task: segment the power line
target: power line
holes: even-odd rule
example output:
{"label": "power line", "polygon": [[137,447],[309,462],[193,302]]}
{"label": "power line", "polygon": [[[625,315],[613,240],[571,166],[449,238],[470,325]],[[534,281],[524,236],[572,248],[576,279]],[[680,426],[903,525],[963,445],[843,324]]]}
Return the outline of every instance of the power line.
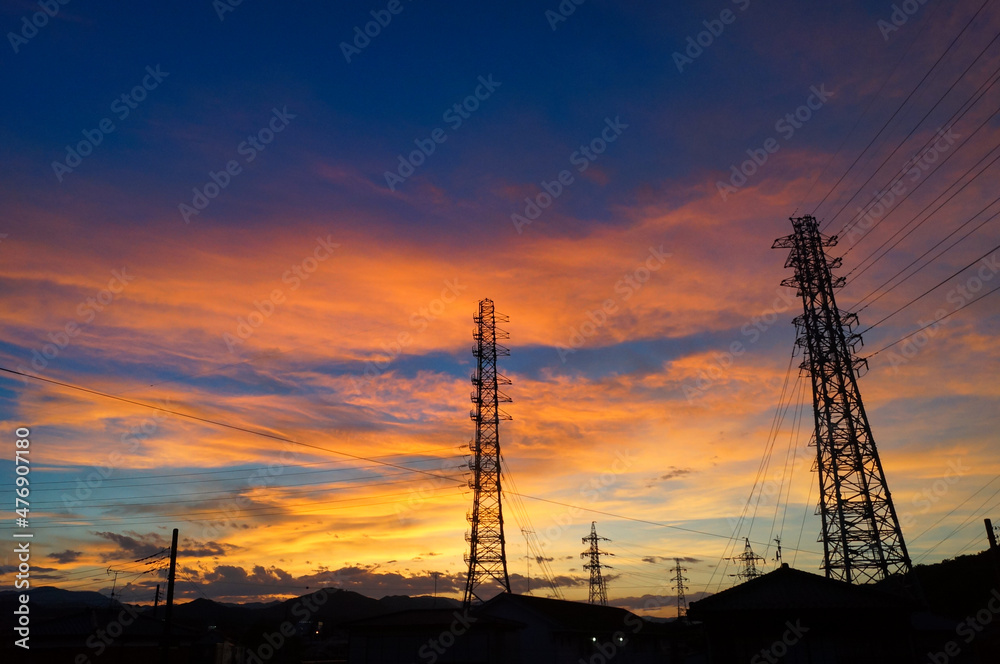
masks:
{"label": "power line", "polygon": [[402,465],[378,460],[373,457],[364,456],[302,442],[286,437],[194,415],[114,395],[72,384],[14,370],[0,366],[0,371],[51,384],[105,398],[174,415],[195,421],[274,440],[351,458],[357,460],[370,462],[375,464],[409,471],[443,479],[442,475],[417,469],[408,469]]}
{"label": "power line", "polygon": [[[894,119],[915,93],[923,84],[965,32],[990,0],[984,0],[982,5],[954,39],[949,44],[926,73],[900,104],[890,117],[853,162],[816,207],[817,210],[826,199],[840,184],[846,176]],[[824,228],[833,221],[837,214],[823,224]],[[853,196],[845,203],[845,207],[855,197]]]}
{"label": "power line", "polygon": [[1000,289],[1000,285],[991,290],[976,299],[966,303],[938,319],[921,327],[872,353],[861,359],[867,360],[913,336],[924,330],[937,324],[971,305],[976,303]]}
{"label": "power line", "polygon": [[[920,556],[920,560],[924,560],[939,546],[949,540],[956,534],[967,527],[976,523],[975,519],[983,509],[989,501],[993,500],[1000,492],[1000,487],[987,498],[965,519],[949,533],[930,548],[924,551]],[[995,509],[996,505],[987,509],[984,513]]]}
{"label": "power line", "polygon": [[1000,475],[995,476],[956,506],[950,511],[932,524],[915,537],[911,538],[911,542],[916,541],[939,524],[945,519],[953,515],[956,511],[998,479],[1000,479]]}
{"label": "power line", "polygon": [[[386,476],[376,475],[358,478],[332,479],[319,482],[313,482],[286,484],[271,483],[267,488],[272,489],[289,489],[305,487],[326,486],[342,482],[362,482],[358,484],[350,484],[345,487],[337,488],[352,488],[375,485],[380,486],[407,483],[426,480],[422,477],[390,481],[380,481],[366,485],[365,480],[376,479],[381,479]],[[162,500],[154,500],[150,502],[127,502],[116,500],[109,503],[96,503],[88,500],[87,507],[124,507],[158,505],[162,504]],[[170,504],[197,502],[205,502],[206,498],[174,499],[179,494],[144,494],[141,498],[151,498],[155,499],[170,498]],[[240,492],[231,488],[212,491],[185,492],[180,495],[193,496],[205,496],[222,493],[231,496]],[[317,488],[310,488],[303,492],[285,491],[281,495],[297,495],[303,493],[319,492]],[[42,501],[35,504],[39,506],[49,506],[62,504],[58,501]],[[453,477],[448,478],[458,483],[463,480]],[[398,473],[388,477],[397,477],[406,473]],[[455,466],[448,469],[457,469],[464,466]],[[225,498],[206,499],[209,500],[222,500]]]}
{"label": "power line", "polygon": [[[828,160],[822,171],[814,180],[800,202],[798,207],[802,208],[806,200],[827,171],[836,157],[843,149],[847,142],[854,133],[863,118],[868,114],[875,103],[882,94],[888,83],[898,70],[903,61],[906,60],[913,46],[921,36],[940,6],[936,4],[930,16],[922,22],[918,31],[914,32],[906,48],[865,108],[856,120],[834,153]],[[850,169],[844,174],[816,206],[817,209],[839,184]]]}
{"label": "power line", "polygon": [[912,299],[905,304],[859,333],[859,337],[871,330],[907,308],[924,297],[947,283],[952,279],[985,258],[992,253],[1000,249],[1000,245],[997,245],[975,260],[960,269],[920,295]]}
{"label": "power line", "polygon": [[[411,494],[398,492],[389,494],[304,503],[281,504],[280,509],[271,506],[255,508],[240,508],[239,515],[247,514],[253,516],[296,516],[303,514],[322,512],[326,509],[349,509],[364,507],[400,504],[401,500],[393,500],[343,506],[301,510],[289,515],[288,508],[315,505],[327,505],[382,497],[406,495]],[[139,525],[162,524],[164,519],[171,518],[191,522],[215,521],[219,517],[187,518],[192,514],[224,514],[231,520],[231,510],[208,510],[206,511],[178,513],[164,513],[151,518],[143,517],[128,517],[116,519],[118,523],[131,526]],[[63,528],[74,525],[85,526],[94,526],[93,519],[80,519],[70,520],[66,519],[31,527],[36,528]],[[463,490],[443,495],[446,497],[464,495]],[[445,487],[431,489],[436,491]],[[106,515],[102,520],[107,521]],[[138,521],[133,519],[143,519]]]}
{"label": "power line", "polygon": [[964,235],[891,287],[883,292],[859,309],[856,307],[897,278],[901,274],[914,265],[968,224],[990,207],[1000,200],[999,196],[995,200],[943,238],[881,285],[874,289],[847,309],[859,313],[870,306],[924,269],[987,223],[1000,216],[1000,210],[984,220],[979,224]]}
{"label": "power line", "polygon": [[[894,248],[925,223],[981,175],[991,166],[1000,159],[1000,151],[996,156],[982,169],[967,182],[954,192],[925,217],[897,240],[884,252],[866,266],[846,283],[851,283],[858,278],[882,259]],[[901,233],[923,213],[922,211],[887,239],[853,268],[846,276],[849,277],[870,259]],[[959,180],[966,175],[982,161],[982,159],[959,178]],[[947,189],[930,204],[931,206],[946,193]],[[993,205],[995,201],[982,209],[978,215]]]}
{"label": "power line", "polygon": [[[795,346],[793,346],[777,405],[771,423],[769,431],[751,490],[732,534],[728,537],[729,541],[723,551],[718,563],[714,568],[706,588],[711,585],[720,567],[722,567],[723,580],[729,565],[729,560],[727,553],[735,552],[735,547],[742,534],[742,530],[755,492],[766,474],[776,437],[784,418],[783,411],[788,408],[785,402],[785,395],[790,379],[795,356]],[[752,523],[760,503],[760,493],[755,505],[753,514],[750,518],[751,524],[747,532],[748,537],[752,531]],[[721,587],[722,580],[718,583]]]}
{"label": "power line", "polygon": [[[258,486],[262,483],[279,487],[319,485],[354,481],[384,477],[396,477],[412,473],[413,471],[383,475],[329,479],[319,482],[304,482],[281,484],[277,480],[292,477],[361,470],[379,466],[366,466],[291,473],[269,474],[266,481],[258,481]],[[220,484],[242,482],[243,488],[255,486],[247,482],[252,479],[265,475],[252,475],[230,478],[194,480],[173,482],[153,482],[147,483],[105,486],[103,482],[100,486],[88,487],[92,491],[111,491],[129,488],[144,488],[156,486],[172,486],[186,484]],[[185,495],[201,495],[231,492],[241,487],[230,487],[232,488],[213,491],[194,491],[185,489]],[[415,461],[409,463],[421,463],[433,461],[444,461],[457,457],[437,457]],[[37,492],[47,492],[70,491],[72,487],[38,489]],[[142,497],[170,497],[178,494],[148,494],[144,493]],[[460,466],[441,466],[440,471],[464,467]]]}
{"label": "power line", "polygon": [[[696,534],[725,539],[731,539],[730,535],[709,532],[650,520],[626,516],[602,510],[595,509],[525,494],[518,494],[529,499],[581,510],[618,519],[651,525]],[[804,553],[819,554],[814,551],[803,550]],[[754,543],[761,544],[760,542],[752,542]]]}
{"label": "power line", "polygon": [[[174,484],[197,483],[216,481],[211,479],[183,481],[174,481],[167,483],[149,483],[144,480],[151,479],[168,478],[236,473],[250,473],[270,470],[267,466],[246,468],[233,468],[221,470],[174,473],[166,473],[136,477],[111,477],[102,479],[102,485],[110,483],[125,481],[141,481],[141,484],[119,486],[114,488],[129,488],[135,486],[143,487],[162,484]],[[426,449],[413,452],[396,453],[381,455],[372,455],[372,459],[426,455],[430,452],[453,449],[461,449],[465,446],[447,446]],[[32,492],[64,490],[53,486],[63,484],[74,485],[77,480],[58,480],[48,481],[42,480],[32,484],[37,487]],[[371,465],[360,466],[311,471],[300,473],[281,473],[282,477],[311,473],[342,472],[369,469]],[[304,467],[342,463],[339,461],[321,461],[301,463],[283,463],[282,467]],[[461,455],[455,455],[448,457],[432,457],[424,459],[417,459],[407,463],[418,463],[455,458]],[[231,481],[238,478],[223,478],[217,481]]]}
{"label": "power line", "polygon": [[[963,150],[968,145],[973,143],[972,139],[1000,112],[999,108],[985,117],[955,150],[951,151],[935,166],[934,170],[913,187],[902,194],[899,199],[892,202],[896,207],[875,221],[869,229],[863,231],[861,235],[841,257],[846,257],[865,239],[871,236],[871,232],[901,208],[901,204],[927,183],[933,181],[936,175],[944,172],[944,165]],[[884,187],[864,208],[858,208],[858,216],[854,225],[848,223],[837,235],[842,234],[857,227],[864,218],[881,202],[883,197],[895,187],[906,173],[926,158],[930,152],[929,145],[937,143],[940,139],[940,131],[931,136],[925,144],[919,157],[906,162],[891,182]],[[970,104],[960,115],[956,112],[946,124],[950,127],[962,119],[989,90],[1000,81],[1000,76],[998,75],[989,86],[972,99]],[[966,170],[962,177],[981,163],[995,147],[995,146],[973,166]],[[925,209],[941,198],[951,185],[944,190]],[[1000,68],[994,73],[1000,75]]]}
{"label": "power line", "polygon": [[[999,33],[973,60],[963,72],[954,81],[951,85],[938,99],[935,103],[913,127],[908,133],[882,162],[862,185],[858,189],[859,194],[896,153],[913,135],[920,126],[930,115],[944,100],[947,96],[972,68],[992,45],[1000,38]],[[857,196],[857,192],[855,196],[848,200],[834,216],[828,221],[832,222],[847,206],[853,198]],[[948,124],[954,120],[959,111],[955,111],[945,124]],[[843,228],[841,232],[845,231],[851,224],[850,220]],[[1000,69],[999,67],[987,80],[995,75]],[[975,102],[968,107],[971,109]],[[925,146],[929,144],[929,140]]]}

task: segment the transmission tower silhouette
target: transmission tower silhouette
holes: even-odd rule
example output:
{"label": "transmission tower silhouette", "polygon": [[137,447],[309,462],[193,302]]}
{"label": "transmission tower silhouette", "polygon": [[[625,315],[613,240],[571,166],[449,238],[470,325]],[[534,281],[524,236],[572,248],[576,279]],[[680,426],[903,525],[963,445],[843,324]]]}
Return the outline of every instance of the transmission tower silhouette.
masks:
{"label": "transmission tower silhouette", "polygon": [[857,315],[838,310],[833,292],[844,284],[845,277],[832,277],[831,270],[841,266],[841,258],[829,259],[824,248],[837,245],[837,237],[822,236],[814,216],[791,218],[794,234],[775,240],[772,248],[791,249],[785,267],[794,267],[794,276],[782,281],[782,285],[796,288],[803,301],[804,314],[794,320],[798,331],[797,346],[804,348],[805,358],[800,367],[811,375],[820,495],[818,511],[822,520],[821,540],[824,546],[824,568],[826,576],[853,583],[874,582],[896,573],[910,572],[911,564],[857,383],[857,371],[867,363],[856,358],[855,351],[862,338],[853,331],[858,322]]}
{"label": "transmission tower silhouette", "polygon": [[606,582],[602,573],[602,568],[611,569],[611,567],[600,562],[600,555],[615,555],[600,550],[599,541],[611,541],[607,538],[598,536],[596,530],[596,522],[593,521],[590,536],[582,538],[582,542],[589,545],[588,549],[580,554],[583,559],[589,558],[589,562],[582,567],[590,571],[589,604],[608,605]]}
{"label": "transmission tower silhouette", "polygon": [[685,584],[689,579],[683,575],[687,568],[681,567],[681,558],[675,558],[675,570],[674,587],[676,591],[677,619],[680,620],[687,614],[688,607],[685,592],[687,588]]}
{"label": "transmission tower silhouette", "polygon": [[761,572],[757,569],[757,563],[765,560],[754,553],[748,538],[745,538],[745,545],[744,552],[738,556],[726,558],[739,564],[739,569],[735,574],[729,575],[737,578],[742,581],[747,581],[761,576]]}
{"label": "transmission tower silhouette", "polygon": [[493,300],[483,299],[479,304],[479,313],[474,317],[475,325],[473,353],[477,359],[477,369],[472,378],[473,390],[470,398],[475,405],[469,416],[476,422],[475,439],[469,444],[473,456],[469,463],[473,476],[468,485],[474,490],[473,510],[469,516],[471,531],[467,537],[470,547],[467,560],[469,567],[464,602],[467,608],[474,600],[485,601],[479,594],[483,585],[494,589],[498,585],[503,592],[511,592],[506,559],[501,496],[501,458],[499,438],[499,421],[512,419],[498,407],[500,403],[509,403],[511,399],[499,391],[499,385],[509,385],[510,381],[497,372],[497,357],[509,356],[509,350],[496,341],[509,339],[509,334],[497,327],[497,322],[508,323],[509,317],[495,312]]}

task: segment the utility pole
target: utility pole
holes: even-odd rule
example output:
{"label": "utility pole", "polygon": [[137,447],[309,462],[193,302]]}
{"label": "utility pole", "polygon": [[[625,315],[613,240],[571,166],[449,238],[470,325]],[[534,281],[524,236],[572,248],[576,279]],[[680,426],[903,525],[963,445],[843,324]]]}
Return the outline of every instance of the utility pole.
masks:
{"label": "utility pole", "polygon": [[163,664],[168,664],[170,657],[172,618],[172,613],[176,572],[176,563],[178,544],[178,528],[173,529],[172,538],[166,600],[164,635],[163,641],[162,660]]}
{"label": "utility pole", "polygon": [[775,562],[777,567],[780,568],[782,564],[782,556],[781,537],[775,537],[773,541],[776,543],[776,547]]}
{"label": "utility pole", "polygon": [[111,599],[110,604],[113,609],[115,599],[115,595],[117,580],[119,574],[119,570],[113,570],[110,566],[105,573],[110,576],[112,573],[114,574],[113,585],[111,593]]}
{"label": "utility pole", "polygon": [[745,538],[745,547],[744,551],[741,555],[727,558],[725,559],[737,562],[740,566],[736,573],[730,575],[743,581],[747,581],[759,577],[762,573],[757,569],[757,564],[765,559],[754,553],[748,538]]}
{"label": "utility pole", "polygon": [[1000,582],[1000,550],[997,543],[996,534],[990,518],[985,518],[984,522],[990,547],[990,555],[992,560],[997,581]]}
{"label": "utility pole", "polygon": [[824,248],[836,246],[837,238],[821,235],[817,220],[811,216],[791,218],[794,234],[775,240],[772,248],[791,249],[784,266],[794,268],[794,276],[782,281],[782,285],[796,288],[803,303],[803,314],[794,320],[799,334],[796,344],[805,350],[805,358],[800,367],[811,376],[816,442],[825,573],[827,577],[854,583],[868,583],[911,571],[911,564],[857,382],[857,371],[868,364],[854,354],[862,339],[852,331],[858,323],[857,315],[839,310],[833,292],[844,285],[845,277],[832,277],[831,270],[841,266],[841,258],[829,259]]}
{"label": "utility pole", "polygon": [[156,618],[158,605],[160,597],[160,584],[157,584],[155,593],[154,598],[153,617],[154,621]]}
{"label": "utility pole", "polygon": [[509,333],[497,327],[497,323],[509,323],[509,317],[495,312],[493,300],[484,299],[479,302],[479,313],[474,317],[475,325],[473,354],[477,359],[477,369],[472,378],[473,389],[471,399],[475,406],[469,417],[476,422],[475,438],[469,445],[474,455],[469,464],[474,476],[469,485],[474,491],[473,509],[470,515],[471,532],[467,537],[471,547],[467,560],[469,567],[463,604],[467,609],[475,601],[484,601],[480,594],[482,584],[499,585],[502,592],[511,592],[506,559],[501,498],[501,458],[499,436],[499,421],[512,419],[498,407],[500,403],[508,403],[512,400],[498,389],[500,385],[509,385],[511,381],[497,372],[497,357],[509,356],[509,350],[497,341],[509,339]]}
{"label": "utility pole", "polygon": [[685,592],[686,589],[685,582],[690,580],[682,574],[688,570],[681,566],[681,558],[675,558],[675,572],[674,587],[676,591],[677,619],[679,621],[686,616],[688,607]]}
{"label": "utility pole", "polygon": [[615,555],[600,550],[599,541],[611,541],[607,538],[598,536],[596,530],[596,522],[592,522],[592,528],[589,536],[582,538],[582,542],[589,545],[588,549],[580,554],[582,558],[589,558],[589,562],[584,565],[584,570],[590,570],[589,603],[607,606],[608,601],[607,594],[606,581],[602,574],[602,568],[611,569],[611,567],[600,562],[600,555]]}

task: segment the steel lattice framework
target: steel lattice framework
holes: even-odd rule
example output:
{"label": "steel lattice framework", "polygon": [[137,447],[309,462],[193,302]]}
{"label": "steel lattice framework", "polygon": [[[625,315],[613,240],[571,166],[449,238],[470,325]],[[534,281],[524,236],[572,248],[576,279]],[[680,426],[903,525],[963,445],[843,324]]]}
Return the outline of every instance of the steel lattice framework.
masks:
{"label": "steel lattice framework", "polygon": [[911,564],[857,383],[857,370],[867,363],[856,358],[855,351],[861,340],[853,331],[858,323],[857,315],[839,311],[833,292],[844,284],[845,277],[832,277],[831,270],[840,267],[842,260],[828,258],[824,248],[836,245],[838,238],[821,235],[817,220],[811,216],[791,218],[794,234],[774,241],[773,248],[791,249],[785,267],[794,267],[794,276],[782,281],[782,285],[797,288],[805,312],[794,321],[799,332],[796,344],[805,350],[805,358],[800,368],[809,371],[812,386],[820,496],[818,512],[822,520],[821,540],[824,546],[824,569],[827,577],[854,583],[868,583],[911,570]]}
{"label": "steel lattice framework", "polygon": [[681,566],[682,560],[679,558],[675,558],[675,569],[674,588],[676,592],[677,620],[680,620],[686,616],[688,608],[685,591],[687,590],[685,582],[690,580],[683,575],[688,569]]}
{"label": "steel lattice framework", "polygon": [[473,318],[476,324],[474,354],[478,361],[476,373],[471,377],[473,388],[471,399],[475,406],[469,415],[476,423],[475,439],[469,445],[474,457],[468,463],[474,475],[469,484],[474,491],[473,509],[469,516],[471,531],[467,537],[471,547],[467,559],[469,567],[464,602],[467,607],[475,600],[484,601],[478,593],[482,584],[499,585],[504,592],[511,592],[507,567],[501,496],[501,459],[499,437],[499,421],[512,419],[498,407],[500,403],[508,403],[512,400],[498,389],[500,385],[509,385],[511,381],[497,372],[497,357],[509,356],[509,350],[497,341],[509,339],[509,334],[497,327],[497,323],[509,323],[509,317],[495,312],[493,300],[485,299],[479,302],[479,313]]}
{"label": "steel lattice framework", "polygon": [[583,559],[590,559],[588,563],[584,564],[583,568],[590,571],[589,604],[608,605],[606,582],[602,573],[602,568],[612,569],[611,567],[600,562],[600,555],[615,555],[600,550],[599,545],[600,541],[611,541],[607,538],[598,536],[596,530],[596,522],[592,522],[592,528],[589,536],[582,538],[582,542],[589,545],[588,549],[580,554]]}
{"label": "steel lattice framework", "polygon": [[761,576],[761,572],[758,568],[758,563],[763,562],[763,558],[755,554],[748,538],[745,538],[745,545],[744,552],[738,556],[730,557],[726,559],[732,561],[739,563],[739,567],[736,573],[730,575],[742,581],[748,581]]}

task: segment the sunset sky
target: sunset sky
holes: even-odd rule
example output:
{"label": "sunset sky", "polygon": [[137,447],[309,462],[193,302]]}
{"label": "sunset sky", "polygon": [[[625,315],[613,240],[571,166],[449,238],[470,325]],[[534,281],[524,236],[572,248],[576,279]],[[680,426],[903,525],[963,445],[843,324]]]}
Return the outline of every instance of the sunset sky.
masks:
{"label": "sunset sky", "polygon": [[[12,541],[15,428],[30,427],[33,584],[110,593],[115,572],[123,601],[151,602],[172,528],[180,528],[178,598],[253,601],[294,596],[324,584],[376,596],[437,593],[460,598],[464,589],[469,470],[473,314],[484,297],[510,318],[509,403],[499,438],[505,459],[507,555],[514,591],[550,592],[522,531],[532,531],[562,596],[586,600],[587,580],[580,554],[592,520],[607,541],[610,602],[643,611],[644,595],[670,597],[674,558],[684,559],[692,598],[727,587],[745,536],[773,569],[777,536],[785,562],[817,573],[821,560],[809,386],[792,355],[801,301],[779,282],[792,275],[773,240],[792,232],[789,216],[816,215],[829,236],[845,230],[831,255],[844,256],[838,305],[859,314],[863,339],[867,356],[947,313],[941,324],[877,354],[859,382],[911,556],[923,564],[986,548],[982,517],[1000,517],[999,297],[1000,222],[994,219],[1000,147],[1000,8],[976,1],[891,3],[718,0],[711,2],[482,2],[436,7],[418,0],[334,3],[218,2],[65,4],[50,18],[34,1],[2,4],[0,163],[0,367],[94,391],[88,392],[10,373],[0,374],[0,480],[11,511],[0,536]],[[9,577],[17,563],[7,546],[2,568]]]}

